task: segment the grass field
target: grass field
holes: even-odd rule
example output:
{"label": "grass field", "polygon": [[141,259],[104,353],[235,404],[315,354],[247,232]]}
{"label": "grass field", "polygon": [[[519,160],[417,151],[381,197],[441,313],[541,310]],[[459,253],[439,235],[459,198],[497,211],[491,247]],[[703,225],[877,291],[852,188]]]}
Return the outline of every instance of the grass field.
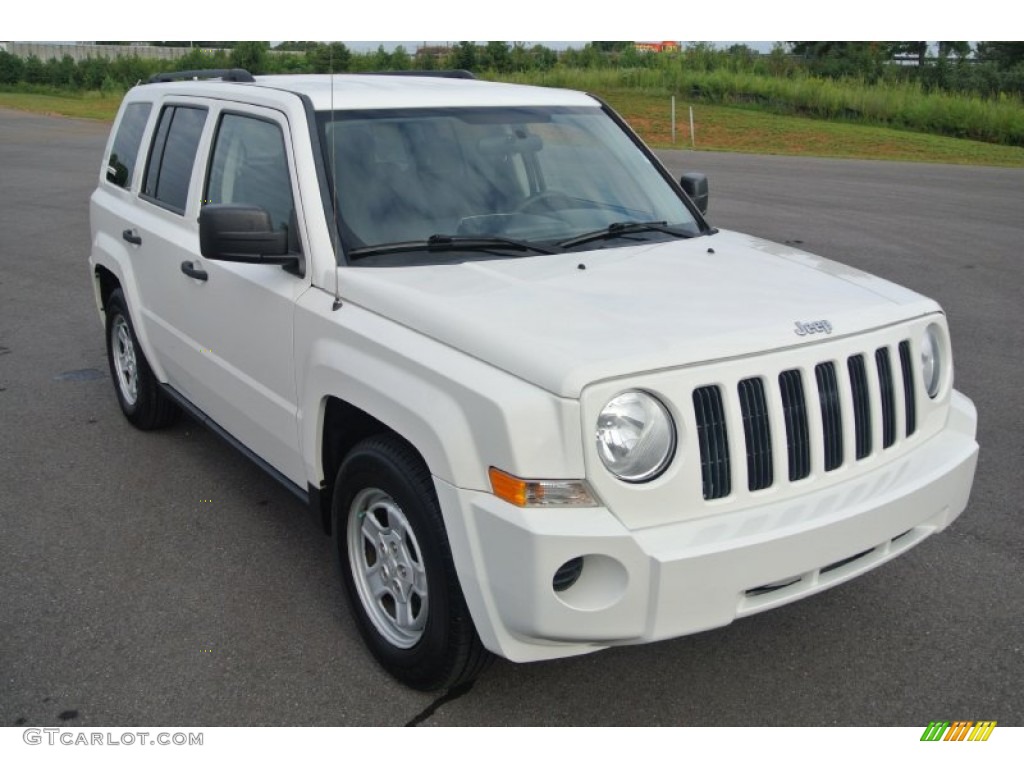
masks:
{"label": "grass field", "polygon": [[[766,154],[793,155],[1024,167],[1024,148],[1007,146],[901,130],[807,118],[775,115],[753,109],[695,104],[695,149]],[[648,144],[655,147],[690,148],[688,104],[679,98],[676,103],[677,136],[675,145],[671,140],[671,108],[669,98],[626,90],[615,90],[599,94],[629,122]]]}
{"label": "grass field", "polygon": [[[780,116],[745,108],[696,104],[695,109],[695,149],[768,154],[834,157],[1024,167],[1024,148],[992,144],[907,131],[798,117]],[[662,148],[690,148],[688,103],[677,98],[677,139],[673,146],[671,139],[670,102],[668,97],[631,89],[609,89],[598,93],[627,120],[650,146]],[[0,92],[0,106],[40,113],[112,121],[121,99],[121,95],[92,92],[77,94],[41,94]]]}
{"label": "grass field", "polygon": [[112,121],[123,96],[119,93],[104,94],[97,92],[86,92],[78,94],[46,94],[15,92],[0,92],[0,106],[44,114]]}

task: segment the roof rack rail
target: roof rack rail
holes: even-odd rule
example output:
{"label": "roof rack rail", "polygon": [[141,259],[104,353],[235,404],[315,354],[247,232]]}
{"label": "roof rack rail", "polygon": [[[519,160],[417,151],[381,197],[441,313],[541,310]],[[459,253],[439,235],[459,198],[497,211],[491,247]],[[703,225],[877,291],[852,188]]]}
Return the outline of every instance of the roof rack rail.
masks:
{"label": "roof rack rail", "polygon": [[457,79],[478,79],[471,71],[463,69],[453,69],[451,70],[403,70],[381,71],[359,72],[351,74],[366,75],[394,76],[413,77],[427,77]]}
{"label": "roof rack rail", "polygon": [[230,69],[207,69],[189,70],[154,74],[149,78],[148,83],[174,82],[182,80],[219,79],[230,82],[254,82],[254,76],[248,71],[241,68],[234,68]]}

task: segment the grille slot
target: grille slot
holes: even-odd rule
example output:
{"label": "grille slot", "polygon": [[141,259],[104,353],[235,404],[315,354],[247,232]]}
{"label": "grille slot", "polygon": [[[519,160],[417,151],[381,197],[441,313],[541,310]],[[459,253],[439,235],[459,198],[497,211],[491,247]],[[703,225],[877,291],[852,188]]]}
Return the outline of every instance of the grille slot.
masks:
{"label": "grille slot", "polygon": [[720,389],[716,386],[706,386],[694,390],[693,399],[696,417],[702,476],[703,497],[708,500],[722,498],[731,493],[731,472],[726,422]]}
{"label": "grille slot", "polygon": [[824,445],[823,443],[825,471],[832,471],[843,464],[843,441],[839,394],[835,366],[832,362],[817,364],[815,371],[821,408]]}
{"label": "grille slot", "polygon": [[789,477],[790,482],[806,478],[810,472],[810,446],[805,398],[800,371],[795,369],[782,372],[779,376],[779,380],[784,418],[786,428]]}
{"label": "grille slot", "polygon": [[868,390],[867,377],[863,355],[856,355],[848,358],[848,366],[854,409],[854,423],[856,439],[856,457],[859,461],[870,454],[872,445],[870,396]]}
{"label": "grille slot", "polygon": [[909,342],[905,340],[899,344],[905,402],[906,426],[906,433],[908,437],[913,434],[916,429],[916,406],[913,374]]}
{"label": "grille slot", "polygon": [[802,577],[798,576],[786,580],[749,589],[744,592],[747,597],[755,597],[771,593],[793,585],[802,581]]}
{"label": "grille slot", "polygon": [[751,378],[740,381],[738,386],[746,445],[748,477],[748,488],[752,491],[760,490],[771,486],[773,481],[773,461],[770,428],[763,381],[759,378]]}
{"label": "grille slot", "polygon": [[895,405],[893,388],[892,373],[888,347],[883,347],[876,350],[875,356],[881,394],[881,406],[883,429],[883,448],[889,448],[895,441]]}
{"label": "grille slot", "polygon": [[835,562],[820,569],[820,574],[823,575],[840,568],[855,561],[860,559],[873,552],[876,548],[871,548]]}

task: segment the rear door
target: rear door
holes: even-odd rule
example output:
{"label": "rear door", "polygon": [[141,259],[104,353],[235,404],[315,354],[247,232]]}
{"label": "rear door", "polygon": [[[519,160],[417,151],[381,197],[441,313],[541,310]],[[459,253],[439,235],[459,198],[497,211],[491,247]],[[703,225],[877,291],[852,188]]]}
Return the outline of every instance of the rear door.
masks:
{"label": "rear door", "polygon": [[132,308],[137,326],[142,325],[148,343],[147,354],[174,388],[184,393],[193,390],[189,361],[194,353],[193,340],[183,336],[175,321],[181,299],[177,287],[183,276],[180,271],[181,262],[192,258],[198,247],[198,230],[195,219],[198,202],[194,182],[199,150],[209,118],[209,105],[184,101],[159,104],[151,140],[143,156],[142,181],[129,226],[123,231],[123,238],[130,244],[132,267],[140,300],[139,306]]}

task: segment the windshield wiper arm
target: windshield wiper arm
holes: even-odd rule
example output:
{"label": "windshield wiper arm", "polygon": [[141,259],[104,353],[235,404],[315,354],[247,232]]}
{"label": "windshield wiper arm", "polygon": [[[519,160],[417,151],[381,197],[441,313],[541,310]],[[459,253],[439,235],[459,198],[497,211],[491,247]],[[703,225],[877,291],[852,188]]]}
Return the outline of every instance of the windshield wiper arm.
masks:
{"label": "windshield wiper arm", "polygon": [[356,259],[366,256],[424,250],[431,252],[507,249],[548,254],[554,254],[562,251],[553,248],[515,239],[492,236],[468,236],[435,234],[425,240],[401,242],[358,248],[347,252],[350,258]]}
{"label": "windshield wiper arm", "polygon": [[666,221],[628,221],[626,222],[615,222],[601,229],[590,232],[559,242],[558,246],[565,248],[571,248],[578,245],[597,240],[614,238],[619,236],[650,231],[657,231],[681,238],[690,238],[696,236],[688,231],[668,226]]}

